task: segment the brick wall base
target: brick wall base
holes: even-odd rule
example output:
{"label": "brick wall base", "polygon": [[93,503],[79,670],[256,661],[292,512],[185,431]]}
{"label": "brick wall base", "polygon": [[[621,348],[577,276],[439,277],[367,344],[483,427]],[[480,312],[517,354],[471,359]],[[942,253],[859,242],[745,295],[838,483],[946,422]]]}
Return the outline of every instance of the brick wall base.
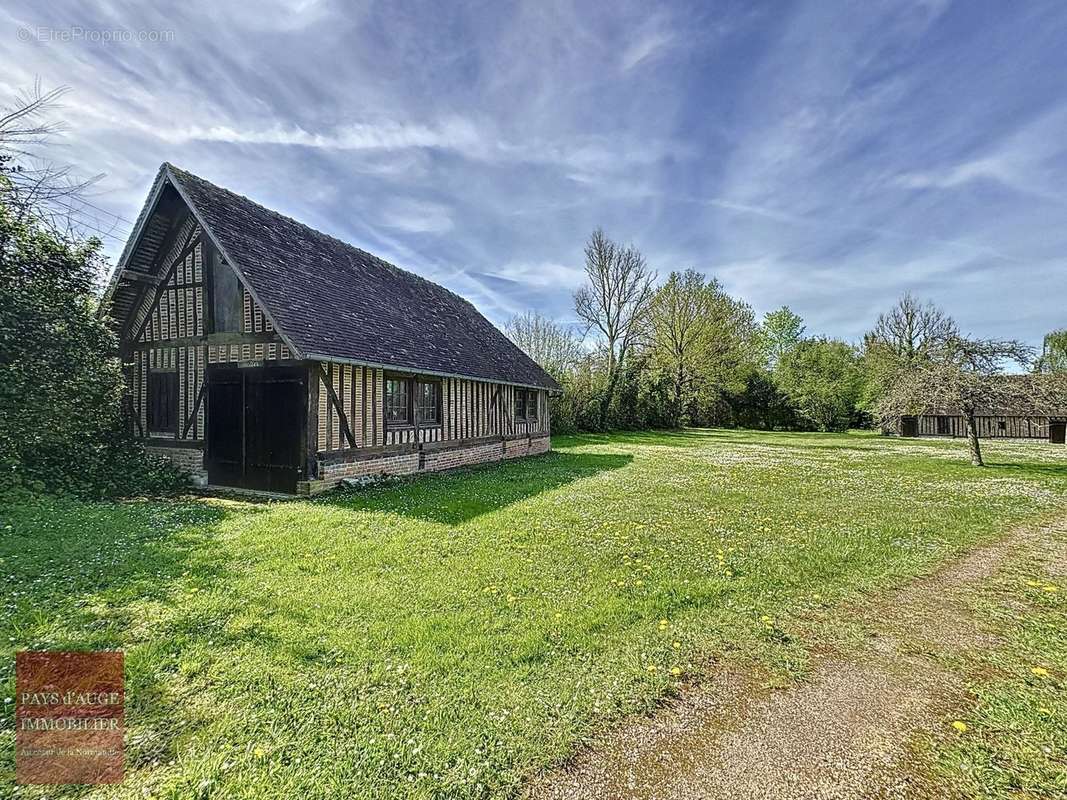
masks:
{"label": "brick wall base", "polygon": [[346,478],[398,476],[447,470],[460,467],[544,453],[551,449],[550,439],[547,435],[534,438],[501,439],[496,438],[469,443],[434,443],[409,446],[403,450],[387,452],[377,457],[360,457],[361,453],[353,452],[354,460],[320,463],[319,480],[299,482],[297,491],[302,494],[316,494],[336,487]]}
{"label": "brick wall base", "polygon": [[195,486],[207,486],[207,473],[204,467],[203,450],[196,448],[183,448],[167,446],[154,446],[146,445],[145,450],[151,455],[167,458],[179,469],[189,473]]}

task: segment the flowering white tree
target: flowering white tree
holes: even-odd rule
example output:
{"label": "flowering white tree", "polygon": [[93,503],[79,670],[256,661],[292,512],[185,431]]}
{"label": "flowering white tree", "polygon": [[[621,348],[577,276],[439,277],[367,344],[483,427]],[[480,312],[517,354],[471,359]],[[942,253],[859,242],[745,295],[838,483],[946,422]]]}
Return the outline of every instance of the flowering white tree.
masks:
{"label": "flowering white tree", "polygon": [[897,423],[902,416],[929,413],[933,410],[949,410],[962,415],[966,419],[972,464],[984,466],[975,418],[981,409],[1009,408],[1021,416],[1047,414],[1049,409],[1067,407],[1067,377],[1058,375],[1005,375],[1003,369],[1006,363],[1015,363],[1025,368],[1033,362],[1034,350],[1021,342],[968,338],[954,335],[928,349],[927,357],[900,370],[879,403],[879,414],[884,422]]}

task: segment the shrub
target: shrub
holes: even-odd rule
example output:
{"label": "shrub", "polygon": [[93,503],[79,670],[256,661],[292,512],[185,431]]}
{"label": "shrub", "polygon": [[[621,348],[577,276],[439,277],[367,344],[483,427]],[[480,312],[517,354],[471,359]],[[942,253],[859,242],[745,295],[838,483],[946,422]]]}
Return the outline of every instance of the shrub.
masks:
{"label": "shrub", "polygon": [[128,430],[121,409],[123,383],[115,338],[98,313],[97,276],[105,267],[98,240],[79,242],[60,236],[0,202],[0,494],[67,494],[90,497],[151,493],[178,488],[185,482],[180,473],[147,455]]}

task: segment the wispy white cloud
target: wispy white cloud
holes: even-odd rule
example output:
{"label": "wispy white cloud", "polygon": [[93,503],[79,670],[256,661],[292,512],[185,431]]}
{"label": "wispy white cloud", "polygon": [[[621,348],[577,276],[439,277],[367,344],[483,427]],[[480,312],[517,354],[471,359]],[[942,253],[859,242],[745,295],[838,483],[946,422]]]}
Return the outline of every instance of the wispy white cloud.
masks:
{"label": "wispy white cloud", "polygon": [[964,162],[942,170],[903,173],[893,180],[897,185],[907,188],[953,188],[974,180],[986,179],[997,180],[1007,183],[1012,183],[1011,173],[1006,164],[987,158]]}
{"label": "wispy white cloud", "polygon": [[477,151],[480,140],[477,130],[467,122],[457,119],[435,126],[390,121],[348,124],[326,132],[309,131],[299,127],[287,127],[279,124],[263,129],[227,125],[180,127],[165,127],[152,130],[158,137],[172,144],[181,144],[194,141],[249,145],[280,145],[332,150],[391,150],[413,148],[435,148]]}
{"label": "wispy white cloud", "polygon": [[534,263],[519,261],[512,261],[501,265],[491,272],[496,276],[531,286],[546,288],[554,287],[563,290],[576,290],[585,280],[584,267],[580,264],[564,264],[550,261]]}
{"label": "wispy white cloud", "polygon": [[389,228],[414,233],[444,233],[453,229],[454,225],[450,210],[442,204],[408,198],[391,198],[386,200],[379,216],[381,224]]}
{"label": "wispy white cloud", "polygon": [[[987,24],[971,8],[943,0],[872,0],[859,15],[846,0],[790,4],[728,0],[716,4],[617,2],[608,7],[572,0],[512,4],[340,5],[334,0],[271,0],[254,8],[234,0],[193,0],[169,9],[165,21],[145,4],[122,0],[92,6],[13,0],[0,8],[0,27],[63,26],[174,30],[170,44],[122,46],[10,40],[0,54],[0,92],[9,95],[40,76],[47,86],[71,85],[62,114],[70,127],[54,152],[88,174],[107,172],[94,203],[132,219],[160,161],[169,160],[443,283],[470,298],[497,321],[532,306],[560,317],[572,316],[571,293],[581,280],[582,244],[594,226],[641,247],[661,272],[693,264],[721,276],[759,310],[787,302],[808,318],[809,330],[857,337],[880,306],[906,287],[931,295],[965,320],[999,299],[993,287],[1054,279],[1067,249],[1062,187],[1067,179],[1067,91],[1058,77],[1067,71],[1067,10],[1056,4],[1026,6]],[[1018,300],[1019,314],[988,314],[991,334],[1035,338],[1063,317],[1053,292],[1033,292]]]}
{"label": "wispy white cloud", "polygon": [[654,57],[657,53],[662,53],[675,39],[674,32],[658,29],[654,29],[643,33],[623,51],[620,61],[622,70],[626,72]]}

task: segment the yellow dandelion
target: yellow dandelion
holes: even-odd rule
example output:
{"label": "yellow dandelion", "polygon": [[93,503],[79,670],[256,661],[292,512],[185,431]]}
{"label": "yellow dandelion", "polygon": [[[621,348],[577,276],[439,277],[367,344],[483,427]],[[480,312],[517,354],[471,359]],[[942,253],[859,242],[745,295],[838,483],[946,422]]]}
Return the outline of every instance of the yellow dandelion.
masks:
{"label": "yellow dandelion", "polygon": [[663,628],[667,627],[669,624],[669,620],[665,619],[661,619],[660,621],[659,619],[659,625],[662,629]]}
{"label": "yellow dandelion", "polygon": [[769,624],[773,622],[773,618],[767,615],[762,615],[759,620],[765,624]]}
{"label": "yellow dandelion", "polygon": [[1050,584],[1043,587],[1043,591],[1050,593],[1054,593],[1058,591],[1058,587]]}
{"label": "yellow dandelion", "polygon": [[965,733],[968,727],[964,722],[957,720],[952,723],[952,727],[960,733]]}
{"label": "yellow dandelion", "polygon": [[647,672],[651,674],[651,673],[655,673],[657,671],[657,667],[654,665],[649,664],[646,668]]}
{"label": "yellow dandelion", "polygon": [[257,746],[254,750],[254,755],[257,759],[261,759],[265,757],[266,753],[265,749],[261,746]]}
{"label": "yellow dandelion", "polygon": [[1031,667],[1031,673],[1039,677],[1047,677],[1049,674],[1048,670],[1042,667]]}
{"label": "yellow dandelion", "polygon": [[680,676],[682,672],[681,668],[674,666],[676,667],[672,667],[670,671],[673,676]]}
{"label": "yellow dandelion", "polygon": [[556,620],[560,620],[563,616],[561,612],[556,612],[554,616]]}
{"label": "yellow dandelion", "polygon": [[1042,585],[1040,581],[1032,580],[1027,580],[1026,585],[1030,587],[1038,587]]}
{"label": "yellow dandelion", "polygon": [[635,585],[639,586],[643,586],[644,585],[644,581],[639,579],[635,581]]}
{"label": "yellow dandelion", "polygon": [[1045,716],[1051,716],[1052,712],[1051,710],[1045,707],[1040,707],[1038,710],[1039,713]]}
{"label": "yellow dandelion", "polygon": [[678,641],[674,641],[672,645],[674,649],[680,649],[681,645],[682,644]]}
{"label": "yellow dandelion", "polygon": [[506,599],[508,603],[512,603],[516,601],[517,597],[513,594],[509,594]]}

